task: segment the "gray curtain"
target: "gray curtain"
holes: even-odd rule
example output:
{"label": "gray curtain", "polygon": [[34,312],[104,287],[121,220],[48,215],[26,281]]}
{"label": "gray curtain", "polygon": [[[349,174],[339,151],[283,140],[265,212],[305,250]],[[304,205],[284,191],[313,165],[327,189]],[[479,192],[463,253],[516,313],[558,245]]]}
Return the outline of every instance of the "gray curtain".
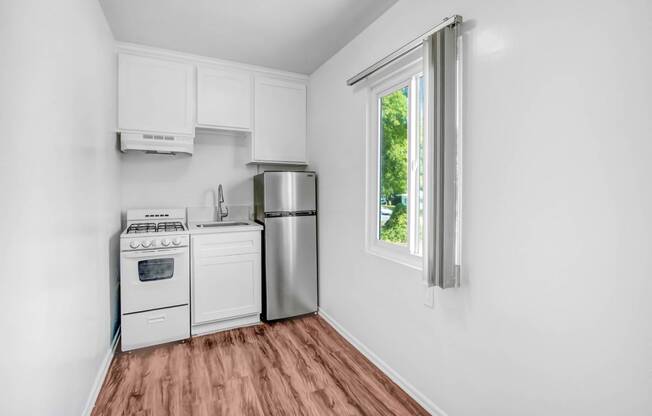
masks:
{"label": "gray curtain", "polygon": [[460,189],[461,183],[461,164],[460,119],[458,98],[460,91],[459,75],[460,59],[459,49],[460,45],[459,32],[460,22],[437,31],[424,42],[424,73],[426,93],[425,110],[426,114],[425,146],[424,231],[424,279],[429,286],[437,286],[445,289],[459,286],[460,263],[461,199]]}

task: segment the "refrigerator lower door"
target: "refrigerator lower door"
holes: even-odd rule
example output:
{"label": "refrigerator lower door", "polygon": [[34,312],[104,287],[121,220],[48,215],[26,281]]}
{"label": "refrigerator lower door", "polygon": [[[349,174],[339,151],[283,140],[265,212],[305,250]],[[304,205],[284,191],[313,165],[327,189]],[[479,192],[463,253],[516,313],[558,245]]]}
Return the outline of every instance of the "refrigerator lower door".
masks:
{"label": "refrigerator lower door", "polygon": [[273,320],[305,314],[317,311],[318,304],[316,228],[316,215],[308,216],[288,216],[265,219],[265,304],[264,319]]}

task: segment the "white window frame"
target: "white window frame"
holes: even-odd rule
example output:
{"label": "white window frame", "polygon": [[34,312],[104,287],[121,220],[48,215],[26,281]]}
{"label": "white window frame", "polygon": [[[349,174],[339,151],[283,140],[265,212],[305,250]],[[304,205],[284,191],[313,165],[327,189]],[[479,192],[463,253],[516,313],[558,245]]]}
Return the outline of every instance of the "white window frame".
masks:
{"label": "white window frame", "polygon": [[[366,195],[365,228],[366,240],[365,249],[369,253],[421,271],[424,263],[418,244],[418,171],[419,167],[418,158],[417,132],[412,126],[416,126],[417,108],[417,78],[423,74],[422,59],[417,59],[397,69],[385,73],[380,77],[372,80],[369,86],[366,113],[367,117],[366,152]],[[380,185],[380,98],[406,86],[409,86],[408,120],[408,245],[400,245],[386,242],[379,239]]]}

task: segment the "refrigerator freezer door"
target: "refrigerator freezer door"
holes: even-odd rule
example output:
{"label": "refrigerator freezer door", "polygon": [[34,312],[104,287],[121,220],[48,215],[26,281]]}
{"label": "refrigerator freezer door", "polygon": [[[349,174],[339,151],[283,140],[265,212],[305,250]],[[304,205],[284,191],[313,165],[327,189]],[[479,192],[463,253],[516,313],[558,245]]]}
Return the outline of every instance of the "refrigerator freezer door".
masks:
{"label": "refrigerator freezer door", "polygon": [[314,172],[264,172],[264,212],[281,212],[312,211],[316,210],[316,199],[315,178],[316,176]]}
{"label": "refrigerator freezer door", "polygon": [[316,235],[316,216],[288,216],[275,218],[265,218],[265,296],[266,300],[265,319],[272,320],[305,314],[317,311],[317,258]]}

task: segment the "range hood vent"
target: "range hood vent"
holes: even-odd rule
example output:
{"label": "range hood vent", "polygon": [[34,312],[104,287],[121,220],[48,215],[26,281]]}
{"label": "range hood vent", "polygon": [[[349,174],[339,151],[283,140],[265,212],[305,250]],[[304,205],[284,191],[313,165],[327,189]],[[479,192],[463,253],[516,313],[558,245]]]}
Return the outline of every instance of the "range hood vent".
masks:
{"label": "range hood vent", "polygon": [[194,146],[194,138],[185,136],[162,135],[156,134],[130,133],[120,133],[121,149],[124,152],[133,150],[142,151],[148,153],[173,155],[179,153],[192,155]]}

